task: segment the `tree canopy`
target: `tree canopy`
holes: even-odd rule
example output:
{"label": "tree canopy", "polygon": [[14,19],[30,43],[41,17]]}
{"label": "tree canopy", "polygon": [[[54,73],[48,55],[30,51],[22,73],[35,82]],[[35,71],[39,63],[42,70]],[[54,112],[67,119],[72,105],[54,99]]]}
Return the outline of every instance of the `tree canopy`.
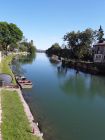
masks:
{"label": "tree canopy", "polygon": [[61,48],[59,44],[58,43],[54,43],[46,52],[49,56],[50,55],[54,54],[59,55]]}
{"label": "tree canopy", "polygon": [[51,47],[53,49],[61,49],[60,45],[58,43],[54,43]]}
{"label": "tree canopy", "polygon": [[0,47],[2,47],[2,49],[7,51],[8,46],[14,43],[15,44],[20,41],[21,41],[23,36],[23,32],[18,28],[20,27],[16,27],[18,26],[12,23],[8,24],[10,23],[4,22],[0,22]]}
{"label": "tree canopy", "polygon": [[64,41],[68,41],[67,42],[70,48],[75,48],[76,46],[87,45],[85,46],[90,46],[92,43],[94,39],[94,35],[95,33],[92,29],[88,28],[90,29],[86,29],[85,31],[79,32],[81,31],[76,32],[74,31],[70,32],[65,35],[64,36]]}
{"label": "tree canopy", "polygon": [[80,32],[81,31],[76,32],[74,31],[70,32],[65,35],[64,36],[64,41],[67,41],[69,47],[69,49],[70,47],[73,52],[75,57],[80,58],[82,58],[89,54],[89,50],[94,40],[94,38],[95,34],[97,33],[90,28],[89,28],[84,31]]}

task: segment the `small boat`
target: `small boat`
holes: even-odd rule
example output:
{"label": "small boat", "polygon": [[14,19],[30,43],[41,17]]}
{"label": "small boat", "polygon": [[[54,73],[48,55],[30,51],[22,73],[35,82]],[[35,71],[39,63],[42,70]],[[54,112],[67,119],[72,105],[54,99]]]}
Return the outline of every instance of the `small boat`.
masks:
{"label": "small boat", "polygon": [[16,75],[16,77],[15,75],[16,80],[26,80],[27,78],[23,76]]}
{"label": "small boat", "polygon": [[59,57],[55,55],[52,55],[52,57],[50,57],[50,61],[53,63],[57,63],[57,64],[62,61],[58,59],[60,58]]}
{"label": "small boat", "polygon": [[32,88],[32,84],[20,83],[19,84],[22,89],[25,89]]}
{"label": "small boat", "polygon": [[23,84],[27,83],[25,84],[31,84],[33,83],[29,80],[18,80],[19,83],[25,83]]}
{"label": "small boat", "polygon": [[17,82],[22,89],[27,88],[32,88],[32,82],[25,77],[23,76],[17,76],[15,77]]}

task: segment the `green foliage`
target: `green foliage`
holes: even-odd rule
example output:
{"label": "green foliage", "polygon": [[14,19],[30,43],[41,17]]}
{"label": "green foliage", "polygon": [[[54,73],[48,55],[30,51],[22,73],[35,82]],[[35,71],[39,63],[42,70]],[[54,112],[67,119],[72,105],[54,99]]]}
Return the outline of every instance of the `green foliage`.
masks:
{"label": "green foliage", "polygon": [[36,138],[36,137],[32,135],[28,120],[24,111],[24,109],[19,97],[16,91],[11,91],[3,90],[1,96],[2,99],[1,102],[3,112],[2,113],[2,122],[3,120],[1,127],[3,140],[38,140],[38,138]]}
{"label": "green foliage", "polygon": [[33,43],[32,39],[30,42],[27,42],[27,40],[24,40],[24,41],[20,43],[19,47],[19,51],[26,52],[28,52],[29,53],[28,58],[29,62],[31,63],[35,57],[36,53],[36,48],[33,44]]}
{"label": "green foliage", "polygon": [[67,41],[68,45],[68,46],[73,48],[78,45],[79,41],[79,40],[78,36],[80,32],[78,31],[77,33],[73,31],[71,32],[70,32],[65,35],[64,36],[64,41]]}
{"label": "green foliage", "polygon": [[[26,64],[32,64],[32,63],[36,56],[36,54],[35,52],[32,56],[32,54],[24,55],[25,56],[20,55],[18,59],[19,59],[19,63]],[[19,67],[18,68],[19,70]]]}
{"label": "green foliage", "polygon": [[68,33],[65,35],[64,36],[64,41],[67,41],[69,48],[71,48],[73,52],[75,57],[78,58],[83,58],[87,55],[89,54],[89,50],[94,40],[94,37],[95,33],[92,29],[88,28],[90,29],[86,29],[85,31],[81,32],[80,31],[76,32],[72,31],[73,32]]}
{"label": "green foliage", "polygon": [[92,43],[94,39],[94,31],[93,30],[89,28],[89,29],[84,30],[86,31],[80,32],[81,31],[76,32],[72,31],[73,32],[68,33],[65,35],[64,36],[64,41],[68,41],[67,42],[69,46],[69,47],[74,48],[77,46],[82,46],[83,45],[90,46]]}
{"label": "green foliage", "polygon": [[8,23],[6,22],[0,22],[0,44],[2,45],[3,49],[6,49],[6,46],[9,44],[11,43],[9,42],[10,40],[9,41],[10,37],[10,32],[8,27]]}
{"label": "green foliage", "polygon": [[23,52],[27,52],[27,46],[23,41],[19,46],[19,51]]}
{"label": "green foliage", "polygon": [[61,50],[61,48],[59,44],[57,43],[54,44],[45,52],[49,55],[53,55],[51,54],[59,55]]}
{"label": "green foliage", "polygon": [[31,54],[35,54],[36,49],[31,40],[31,42],[30,42],[24,41],[20,43],[19,50],[21,51],[25,51],[30,53]]}
{"label": "green foliage", "polygon": [[51,47],[53,49],[61,49],[60,45],[58,43],[54,43]]}
{"label": "green foliage", "polygon": [[9,25],[8,23],[8,27],[10,32],[10,42],[15,43],[22,40],[23,34],[22,32],[15,24],[11,23]]}
{"label": "green foliage", "polygon": [[7,47],[13,43],[15,44],[20,41],[21,41],[22,37],[23,37],[23,33],[22,32],[15,24],[11,23],[10,24],[6,22],[0,22],[0,45],[1,45],[3,49],[7,51]]}
{"label": "green foliage", "polygon": [[11,51],[15,51],[13,50],[18,49],[18,44],[14,43],[11,43],[9,46],[8,50]]}
{"label": "green foliage", "polygon": [[28,47],[28,51],[31,55],[35,54],[36,49],[32,42],[29,42]]}

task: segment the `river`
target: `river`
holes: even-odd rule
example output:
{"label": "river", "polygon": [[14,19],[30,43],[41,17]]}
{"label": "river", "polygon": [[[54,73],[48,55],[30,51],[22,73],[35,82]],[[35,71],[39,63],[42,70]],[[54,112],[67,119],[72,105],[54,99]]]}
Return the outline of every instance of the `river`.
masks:
{"label": "river", "polygon": [[105,140],[105,77],[92,75],[83,73],[81,72],[77,73],[75,70],[71,69],[63,69],[59,70],[57,69],[57,65],[51,63],[46,55],[42,53],[37,53],[36,56],[35,60],[31,63],[20,64],[21,70],[20,70],[28,79],[32,80],[33,84],[33,89],[23,90],[23,95],[25,99],[29,105],[34,117],[36,122],[38,121],[42,131],[43,131],[45,140]]}

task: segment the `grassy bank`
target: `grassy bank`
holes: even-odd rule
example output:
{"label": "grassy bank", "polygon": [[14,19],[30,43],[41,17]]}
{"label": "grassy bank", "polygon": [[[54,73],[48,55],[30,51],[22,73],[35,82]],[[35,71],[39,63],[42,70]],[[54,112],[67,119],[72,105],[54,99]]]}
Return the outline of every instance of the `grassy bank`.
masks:
{"label": "grassy bank", "polygon": [[3,121],[1,126],[2,132],[2,134],[3,140],[38,140],[38,138],[34,138],[36,137],[32,135],[31,130],[29,126],[28,120],[24,111],[24,109],[19,97],[16,91],[12,91],[2,90],[1,97],[1,103],[3,112],[2,113],[2,121]]}
{"label": "grassy bank", "polygon": [[3,58],[0,64],[0,69],[1,67],[0,71],[1,70],[0,72],[3,73],[8,74],[12,76],[12,83],[15,84],[16,84],[16,82],[13,74],[10,68],[9,63],[11,63],[12,59],[13,59],[13,55],[8,55],[10,56],[5,56],[5,58]]}

